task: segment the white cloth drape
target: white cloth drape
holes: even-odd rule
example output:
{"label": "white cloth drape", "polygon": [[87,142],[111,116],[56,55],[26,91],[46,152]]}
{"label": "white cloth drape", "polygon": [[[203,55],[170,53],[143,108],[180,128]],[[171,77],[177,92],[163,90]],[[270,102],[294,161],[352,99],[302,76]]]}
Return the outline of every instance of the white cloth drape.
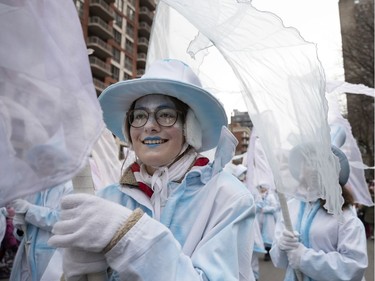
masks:
{"label": "white cloth drape", "polygon": [[369,167],[363,164],[363,160],[357,143],[352,133],[351,126],[347,119],[344,118],[340,112],[338,100],[339,95],[343,93],[362,94],[375,97],[375,89],[367,87],[361,84],[352,84],[347,82],[335,81],[331,81],[327,83],[327,92],[326,96],[329,104],[328,121],[330,125],[338,125],[345,129],[346,137],[344,144],[339,148],[344,152],[348,159],[350,166],[350,175],[348,181],[348,185],[354,197],[356,203],[368,206],[373,206],[373,202],[365,178],[364,169]]}
{"label": "white cloth drape", "polygon": [[[325,97],[325,76],[318,58],[315,44],[304,41],[296,29],[283,27],[281,20],[274,14],[257,10],[251,5],[251,1],[213,0],[202,1],[194,0],[161,0],[158,5],[153,27],[147,61],[150,62],[161,57],[181,58],[194,68],[201,79],[204,86],[213,93],[230,95],[236,91],[242,92],[250,116],[261,140],[264,150],[273,173],[277,190],[291,196],[297,193],[301,183],[291,175],[289,164],[289,153],[296,146],[309,147],[304,151],[317,169],[320,181],[315,183],[313,196],[299,199],[312,201],[320,197],[326,199],[326,207],[330,213],[341,213],[342,198],[340,194],[338,179],[339,164],[330,149],[330,137],[327,116],[328,107]],[[216,59],[209,59],[212,53],[217,53]],[[188,24],[195,29],[185,30]]]}
{"label": "white cloth drape", "polygon": [[12,1],[0,0],[0,114],[0,207],[14,198],[39,191],[71,179],[86,163],[93,144],[99,136],[104,126],[100,109],[92,79],[87,52],[77,12],[72,0],[18,0]]}

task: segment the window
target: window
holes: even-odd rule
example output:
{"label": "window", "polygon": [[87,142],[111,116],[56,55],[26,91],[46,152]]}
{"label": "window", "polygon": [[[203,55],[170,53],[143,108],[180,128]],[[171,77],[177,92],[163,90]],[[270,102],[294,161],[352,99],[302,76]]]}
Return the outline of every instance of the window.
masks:
{"label": "window", "polygon": [[112,65],[111,67],[112,69],[112,78],[116,80],[117,81],[119,81],[119,72],[120,74],[119,68],[116,68],[118,67]]}
{"label": "window", "polygon": [[134,21],[135,19],[135,11],[128,6],[126,16],[127,14],[127,16],[130,21]]}
{"label": "window", "polygon": [[134,26],[128,23],[127,22],[126,30],[126,34],[133,38],[134,36]]}
{"label": "window", "polygon": [[121,33],[116,30],[114,30],[114,39],[116,43],[118,43],[121,47],[121,40],[122,36]]}
{"label": "window", "polygon": [[124,80],[128,80],[133,78],[129,75],[130,74],[125,73],[124,74]]}
{"label": "window", "polygon": [[124,65],[126,69],[127,69],[131,71],[132,69],[133,64],[133,60],[128,56],[125,56],[125,65]]}
{"label": "window", "polygon": [[116,12],[115,15],[115,24],[121,28],[122,30],[122,26],[123,18],[120,14]]}
{"label": "window", "polygon": [[123,12],[124,2],[123,0],[116,0],[115,3],[115,8],[116,6],[118,10],[122,12]]}
{"label": "window", "polygon": [[82,18],[83,16],[83,12],[84,0],[74,0],[74,3],[76,7],[79,17]]}
{"label": "window", "polygon": [[117,62],[120,63],[121,54],[119,50],[115,48],[112,48],[113,57],[112,59]]}
{"label": "window", "polygon": [[132,42],[128,39],[126,39],[125,44],[125,50],[129,53],[133,53],[134,47],[134,43]]}

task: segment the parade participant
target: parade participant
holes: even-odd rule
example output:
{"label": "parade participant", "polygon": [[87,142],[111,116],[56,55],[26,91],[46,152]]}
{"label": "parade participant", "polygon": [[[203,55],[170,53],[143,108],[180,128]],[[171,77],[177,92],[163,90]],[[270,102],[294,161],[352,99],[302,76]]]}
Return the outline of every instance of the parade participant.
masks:
{"label": "parade participant", "polygon": [[[276,225],[275,238],[272,248],[270,252],[272,261],[276,267],[287,268],[285,280],[296,280],[295,271],[302,273],[304,280],[317,280],[321,281],[342,280],[362,280],[368,262],[366,240],[364,228],[355,211],[352,197],[345,185],[349,177],[349,164],[344,152],[332,145],[332,151],[340,160],[339,182],[341,187],[344,200],[342,217],[336,217],[325,210],[324,206],[324,200],[320,199],[314,202],[304,202],[293,198],[288,201],[289,212],[295,233],[285,229],[283,219]],[[301,179],[307,183],[313,181],[314,172],[309,168],[300,163],[301,171]],[[295,154],[291,154],[292,159],[298,151],[297,149]],[[294,158],[300,158],[300,154]]]}
{"label": "parade participant", "polygon": [[9,281],[55,281],[59,280],[62,274],[61,255],[55,248],[48,245],[48,240],[52,235],[52,226],[59,220],[60,202],[61,198],[74,190],[71,181],[36,193],[21,199],[16,199],[10,203],[15,212],[13,219],[13,223],[15,227],[15,236],[21,241],[16,255],[14,261]]}
{"label": "parade participant", "polygon": [[13,219],[15,214],[13,209],[9,207],[4,207],[0,208],[0,239],[1,243],[0,252],[0,279],[9,278],[12,266],[13,266],[13,261],[16,254],[18,248],[19,242],[15,237],[13,233],[14,232]]}
{"label": "parade participant", "polygon": [[[260,280],[260,274],[259,259],[261,255],[269,253],[268,252],[265,247],[260,229],[258,217],[258,212],[254,221],[252,230],[251,234],[254,238],[254,244],[251,265],[254,276],[256,280]],[[234,169],[232,173],[241,181],[246,185],[250,182],[247,181],[247,167],[239,163]],[[249,186],[247,186],[253,196],[255,204],[258,205],[258,201],[261,200],[261,197],[258,190]]]}
{"label": "parade participant", "polygon": [[[62,201],[61,219],[53,228],[54,235],[49,241],[53,246],[65,248],[64,258],[65,278],[69,280],[77,280],[80,276],[88,273],[107,271],[107,266],[111,267],[111,280],[190,280],[254,280],[250,265],[253,243],[249,238],[255,214],[254,202],[251,194],[241,182],[222,168],[233,158],[237,141],[227,128],[227,118],[223,107],[217,99],[203,89],[198,78],[189,66],[178,60],[167,59],[155,61],[141,78],[119,82],[108,87],[99,98],[107,127],[120,139],[128,142],[138,159],[123,172],[119,183],[100,190],[98,196],[85,194],[68,195]],[[212,163],[199,153],[216,147],[215,159]]]}
{"label": "parade participant", "polygon": [[266,252],[264,258],[265,262],[270,260],[269,251],[271,248],[273,242],[276,222],[279,218],[280,214],[280,205],[276,193],[266,184],[262,184],[256,187],[259,191],[261,200],[257,201],[257,217],[259,224],[260,229],[262,238]]}

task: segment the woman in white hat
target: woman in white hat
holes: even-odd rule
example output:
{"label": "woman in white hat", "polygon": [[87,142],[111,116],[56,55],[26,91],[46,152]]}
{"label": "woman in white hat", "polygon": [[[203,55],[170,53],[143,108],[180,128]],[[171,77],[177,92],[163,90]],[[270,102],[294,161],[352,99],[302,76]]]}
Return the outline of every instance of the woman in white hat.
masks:
{"label": "woman in white hat", "polygon": [[[50,239],[51,245],[66,248],[64,261],[65,275],[68,280],[75,280],[82,274],[104,271],[109,267],[113,271],[112,280],[189,280],[253,280],[253,275],[250,267],[253,243],[251,234],[255,211],[252,195],[241,182],[222,168],[232,159],[237,141],[226,128],[227,120],[225,112],[219,101],[201,87],[199,79],[187,65],[180,61],[167,59],[154,62],[142,78],[119,82],[108,87],[99,98],[107,127],[120,139],[129,143],[134,151],[137,159],[122,175],[119,182],[101,190],[98,195],[109,200],[84,194],[69,195],[63,200],[61,219],[54,227],[55,236]],[[212,163],[199,153],[216,147],[215,159]]]}

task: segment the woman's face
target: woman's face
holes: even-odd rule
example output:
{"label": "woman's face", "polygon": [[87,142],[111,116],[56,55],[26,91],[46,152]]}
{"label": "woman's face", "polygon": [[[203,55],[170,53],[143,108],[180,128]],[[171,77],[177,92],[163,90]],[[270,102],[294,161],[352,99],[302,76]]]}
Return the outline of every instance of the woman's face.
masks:
{"label": "woman's face", "polygon": [[179,154],[185,141],[183,133],[183,126],[180,115],[175,124],[169,127],[165,127],[160,125],[156,122],[154,112],[162,108],[169,108],[176,109],[176,107],[172,100],[167,96],[156,94],[151,94],[143,97],[137,100],[135,104],[134,110],[139,109],[143,109],[149,113],[149,118],[144,126],[137,128],[130,126],[130,136],[132,141],[132,145],[136,155],[146,165],[148,173],[153,173],[156,168],[170,164]]}

